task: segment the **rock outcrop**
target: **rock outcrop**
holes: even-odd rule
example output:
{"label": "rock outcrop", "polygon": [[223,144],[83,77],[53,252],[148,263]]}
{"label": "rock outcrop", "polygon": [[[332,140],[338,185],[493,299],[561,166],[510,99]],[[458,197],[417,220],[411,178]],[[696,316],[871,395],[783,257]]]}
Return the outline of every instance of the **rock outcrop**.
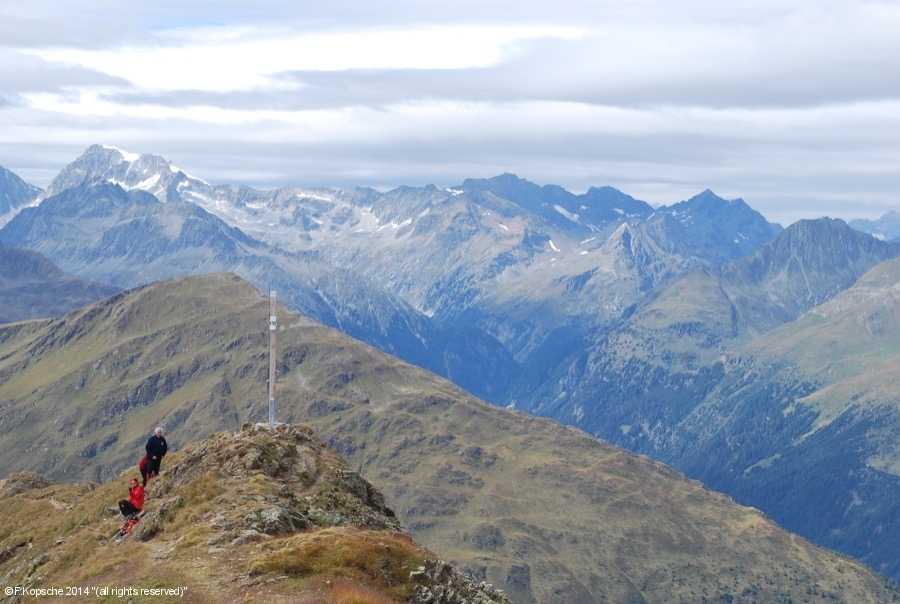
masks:
{"label": "rock outcrop", "polygon": [[195,601],[327,602],[412,602],[416,604],[510,604],[507,596],[487,583],[470,578],[411,539],[379,491],[306,426],[245,424],[240,431],[215,433],[165,457],[162,473],[148,483],[142,519],[124,536],[118,531],[122,516],[112,502],[122,495],[119,484],[98,485],[94,483],[57,484],[33,472],[17,472],[0,482],[0,585],[17,585],[21,590],[3,601],[23,602],[22,596],[70,580],[80,585],[111,586],[120,589],[151,582],[160,593],[189,593]]}
{"label": "rock outcrop", "polygon": [[282,424],[271,427],[260,424],[245,424],[239,433],[218,433],[185,448],[181,456],[169,466],[151,492],[161,499],[157,523],[164,522],[168,511],[184,504],[183,493],[199,476],[216,483],[209,488],[220,493],[216,497],[215,525],[227,533],[251,531],[264,535],[280,535],[306,529],[339,526],[353,526],[370,529],[400,531],[401,527],[393,511],[386,507],[383,496],[369,481],[353,470],[308,427]]}

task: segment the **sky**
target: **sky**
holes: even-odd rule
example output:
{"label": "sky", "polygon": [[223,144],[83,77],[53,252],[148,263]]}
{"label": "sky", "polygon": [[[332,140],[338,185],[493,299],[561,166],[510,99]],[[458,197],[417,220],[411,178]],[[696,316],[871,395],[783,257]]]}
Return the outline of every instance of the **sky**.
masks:
{"label": "sky", "polygon": [[465,180],[511,173],[539,185],[555,184],[579,194],[594,186],[611,186],[655,206],[671,205],[709,189],[725,199],[741,198],[771,221],[785,226],[804,218],[874,219],[900,208],[900,1],[772,0],[554,0],[457,0],[432,4],[421,0],[237,1],[43,0],[0,3],[0,165],[41,189],[92,143],[161,156],[191,175],[214,184],[243,184],[257,188],[369,186],[383,191],[399,186],[457,186]]}

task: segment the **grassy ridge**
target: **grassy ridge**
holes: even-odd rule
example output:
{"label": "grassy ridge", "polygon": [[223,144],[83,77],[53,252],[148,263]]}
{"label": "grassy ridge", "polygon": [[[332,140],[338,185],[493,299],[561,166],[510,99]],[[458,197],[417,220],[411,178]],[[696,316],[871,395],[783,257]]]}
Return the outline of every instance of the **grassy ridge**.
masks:
{"label": "grassy ridge", "polygon": [[[754,509],[742,507],[663,466],[606,444],[570,427],[481,403],[447,382],[292,313],[279,311],[277,405],[279,421],[309,424],[383,492],[388,504],[418,541],[474,575],[502,587],[515,602],[697,601],[801,601],[810,594],[845,602],[889,602],[899,596],[882,579],[859,564],[790,535]],[[268,300],[235,276],[215,275],[164,282],[134,291],[57,320],[5,328],[0,334],[0,371],[17,378],[0,383],[0,443],[6,469],[40,471],[56,479],[116,477],[135,462],[151,427],[161,423],[176,451],[216,431],[266,419],[267,331]]]}
{"label": "grassy ridge", "polygon": [[[421,600],[421,593],[447,583],[469,596],[480,594],[485,602],[502,604],[507,601],[495,591],[461,580],[455,570],[435,562],[434,555],[415,543],[386,511],[379,494],[307,429],[281,426],[273,430],[246,425],[240,433],[217,433],[169,456],[167,470],[149,485],[144,517],[126,537],[115,535],[122,519],[114,503],[122,496],[128,476],[104,486],[93,483],[53,484],[37,475],[20,471],[0,483],[0,584],[38,590],[66,586],[76,592],[38,597],[40,601],[112,601],[210,603],[251,601],[350,604],[383,604]],[[441,565],[444,582],[422,571],[435,564]]]}

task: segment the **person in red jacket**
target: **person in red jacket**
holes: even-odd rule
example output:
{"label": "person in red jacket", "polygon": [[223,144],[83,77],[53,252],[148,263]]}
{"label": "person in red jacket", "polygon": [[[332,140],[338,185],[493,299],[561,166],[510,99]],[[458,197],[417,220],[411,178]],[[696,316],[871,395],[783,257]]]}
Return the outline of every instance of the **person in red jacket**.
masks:
{"label": "person in red jacket", "polygon": [[128,519],[140,513],[143,507],[145,497],[144,488],[140,483],[137,478],[132,478],[130,485],[128,499],[123,499],[118,502],[118,507],[125,518]]}
{"label": "person in red jacket", "polygon": [[148,457],[146,454],[139,460],[139,470],[142,477],[142,485],[146,486],[148,478],[147,471],[148,473]]}

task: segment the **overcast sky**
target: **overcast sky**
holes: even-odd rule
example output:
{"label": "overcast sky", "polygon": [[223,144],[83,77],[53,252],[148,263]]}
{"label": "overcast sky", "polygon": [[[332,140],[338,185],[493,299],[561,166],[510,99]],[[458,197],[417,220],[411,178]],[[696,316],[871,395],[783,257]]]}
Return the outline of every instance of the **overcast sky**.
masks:
{"label": "overcast sky", "polygon": [[583,0],[458,0],[436,3],[419,0],[231,1],[42,0],[0,3],[0,164],[41,189],[94,142],[162,156],[191,175],[215,184],[236,183],[267,189],[285,186],[454,186],[469,178],[484,178],[510,172],[539,185],[557,184],[577,194],[605,184],[657,206],[674,204],[708,188],[724,198],[741,198],[772,221],[785,226],[803,217],[876,218],[900,207],[900,2],[809,0]]}

